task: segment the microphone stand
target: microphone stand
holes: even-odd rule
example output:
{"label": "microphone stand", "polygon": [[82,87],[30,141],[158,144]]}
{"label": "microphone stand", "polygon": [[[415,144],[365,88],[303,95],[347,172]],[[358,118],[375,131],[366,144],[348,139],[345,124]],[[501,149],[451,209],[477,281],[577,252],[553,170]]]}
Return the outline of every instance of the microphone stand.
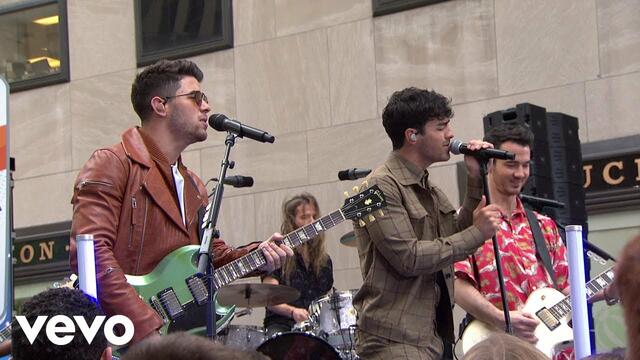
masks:
{"label": "microphone stand", "polygon": [[[495,233],[492,237],[494,255],[500,288],[505,322],[505,331],[509,334],[513,334],[513,331],[510,316],[507,300],[506,292],[502,270],[501,261],[501,257],[497,239]],[[480,169],[483,180],[483,185],[486,201],[486,205],[490,205],[490,198],[488,180],[488,171],[487,166],[489,158],[482,156],[477,156],[476,158],[480,165]]]}
{"label": "microphone stand", "polygon": [[[216,315],[214,308],[215,289],[214,285],[213,276],[214,267],[213,262],[213,257],[212,238],[218,238],[216,226],[222,199],[224,187],[224,182],[220,181],[216,186],[208,215],[203,224],[204,230],[200,250],[198,262],[198,277],[204,276],[207,283],[207,288],[208,292],[205,304],[206,308],[206,321],[207,337],[214,341],[217,332],[215,319]],[[219,179],[225,179],[227,168],[234,168],[234,162],[229,160],[229,155],[232,147],[235,145],[236,135],[228,131],[225,141],[226,148],[220,171]]]}

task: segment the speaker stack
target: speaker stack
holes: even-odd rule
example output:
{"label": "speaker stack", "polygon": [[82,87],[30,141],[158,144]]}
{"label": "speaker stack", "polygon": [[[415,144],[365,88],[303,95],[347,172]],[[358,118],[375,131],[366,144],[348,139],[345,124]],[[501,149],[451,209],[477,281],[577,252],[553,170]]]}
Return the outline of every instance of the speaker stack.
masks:
{"label": "speaker stack", "polygon": [[533,131],[534,139],[530,176],[522,192],[527,195],[555,200],[565,204],[565,208],[542,209],[544,213],[550,216],[560,225],[583,225],[583,233],[587,233],[587,216],[586,212],[581,148],[578,133],[578,118],[566,114],[554,112],[547,112],[545,108],[527,103],[521,103],[512,108],[487,114],[483,119],[485,134],[494,127],[506,123],[512,124],[516,123],[527,126]]}

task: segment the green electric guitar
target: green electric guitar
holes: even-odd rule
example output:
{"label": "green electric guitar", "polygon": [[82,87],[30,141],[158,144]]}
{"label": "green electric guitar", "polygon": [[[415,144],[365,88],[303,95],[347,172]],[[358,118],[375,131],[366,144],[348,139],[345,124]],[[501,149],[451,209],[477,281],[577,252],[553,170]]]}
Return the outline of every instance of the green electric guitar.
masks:
{"label": "green electric guitar", "polygon": [[[162,334],[177,331],[187,331],[200,334],[204,333],[206,314],[207,287],[205,281],[196,275],[200,245],[192,245],[178,248],[164,258],[151,273],[141,276],[126,276],[128,283],[133,286],[141,298],[148,302],[165,322],[161,330]],[[362,224],[365,218],[372,219],[372,213],[383,208],[386,204],[383,193],[376,185],[346,199],[341,208],[319,219],[284,236],[283,243],[290,247],[294,248],[310,240],[327,230],[347,220],[358,220]],[[267,262],[261,250],[255,250],[215,270],[212,277],[215,289],[218,289],[260,268]],[[225,307],[215,302],[216,328],[221,331],[233,317],[235,306]]]}

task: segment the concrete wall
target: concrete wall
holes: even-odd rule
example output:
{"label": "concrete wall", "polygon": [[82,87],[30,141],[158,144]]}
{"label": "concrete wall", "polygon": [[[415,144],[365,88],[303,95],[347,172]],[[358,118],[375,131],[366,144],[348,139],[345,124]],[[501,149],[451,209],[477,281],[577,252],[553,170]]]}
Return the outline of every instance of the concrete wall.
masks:
{"label": "concrete wall", "polygon": [[[640,7],[637,0],[455,0],[372,19],[371,0],[234,0],[235,48],[191,58],[205,71],[204,87],[214,110],[271,132],[277,139],[275,144],[261,144],[248,140],[239,141],[231,154],[237,165],[234,173],[254,176],[256,183],[251,189],[227,189],[220,221],[223,238],[233,245],[264,239],[279,228],[282,200],[304,189],[318,196],[324,214],[338,207],[351,183],[337,181],[336,171],[350,167],[374,167],[385,159],[392,146],[381,125],[380,114],[391,92],[409,86],[432,88],[452,98],[456,115],[452,124],[457,137],[468,139],[482,136],[482,115],[525,101],[579,117],[582,143],[640,133],[640,123],[635,117],[640,111]],[[96,147],[117,142],[122,129],[139,124],[129,102],[130,84],[136,72],[134,13],[132,0],[68,0],[71,82],[13,94],[10,99],[11,153],[17,161],[15,196],[15,226],[22,227],[70,220],[72,183],[78,170]],[[334,261],[336,287],[342,290],[361,286],[356,250],[339,245],[338,238],[351,228],[345,223],[327,235],[328,250]],[[186,164],[206,179],[218,174],[224,135],[211,130],[208,141],[191,146],[184,155]],[[460,199],[454,178],[456,160],[434,166],[429,172],[456,205]],[[1,6],[17,0],[0,0]]]}

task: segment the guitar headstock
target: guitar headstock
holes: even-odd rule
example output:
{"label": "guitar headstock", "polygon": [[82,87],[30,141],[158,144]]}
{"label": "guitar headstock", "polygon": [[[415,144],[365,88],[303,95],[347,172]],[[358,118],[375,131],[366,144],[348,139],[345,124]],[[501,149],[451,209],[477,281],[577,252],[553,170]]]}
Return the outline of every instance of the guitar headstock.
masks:
{"label": "guitar headstock", "polygon": [[[373,186],[365,189],[357,194],[346,199],[341,209],[345,219],[354,220],[358,220],[361,225],[364,225],[364,219],[374,220],[372,213],[377,210],[380,210],[387,205],[382,190],[376,185]],[[357,188],[353,189],[357,192]]]}

